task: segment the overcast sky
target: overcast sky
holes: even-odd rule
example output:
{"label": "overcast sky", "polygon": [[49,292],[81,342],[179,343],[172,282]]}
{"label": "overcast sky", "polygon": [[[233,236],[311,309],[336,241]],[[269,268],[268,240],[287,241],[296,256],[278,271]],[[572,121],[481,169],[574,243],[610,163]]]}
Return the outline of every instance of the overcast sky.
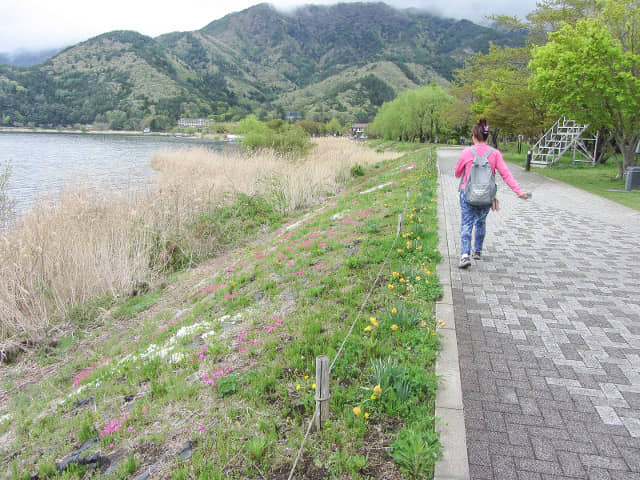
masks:
{"label": "overcast sky", "polygon": [[[176,2],[167,2],[163,0],[101,0],[95,1],[75,0],[0,0],[0,52],[14,52],[18,50],[33,50],[68,46],[112,30],[133,30],[152,37],[169,32],[198,30],[213,21],[233,12],[237,12],[262,2],[258,0],[183,0]],[[386,0],[387,4],[400,8],[414,7],[452,18],[465,18],[481,24],[484,16],[494,13],[516,15],[523,18],[525,14],[535,9],[536,0],[494,0],[490,2],[485,0]],[[283,10],[291,10],[304,4],[337,4],[339,0],[274,0],[267,2]],[[356,0],[341,0],[347,2]]]}

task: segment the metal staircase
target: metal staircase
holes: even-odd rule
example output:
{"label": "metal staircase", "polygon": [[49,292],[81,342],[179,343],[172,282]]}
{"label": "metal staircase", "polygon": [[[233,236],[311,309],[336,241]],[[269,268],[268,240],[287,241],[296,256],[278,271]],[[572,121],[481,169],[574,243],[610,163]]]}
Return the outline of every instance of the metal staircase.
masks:
{"label": "metal staircase", "polygon": [[[595,164],[595,154],[597,143],[597,135],[595,139],[582,139],[581,136],[589,125],[583,125],[579,124],[574,120],[568,120],[563,116],[542,136],[532,149],[531,164],[533,165],[546,166],[554,163],[566,152],[572,148],[574,152],[573,161],[585,161],[576,158],[576,153],[579,152],[587,157],[588,161]],[[595,140],[596,145],[593,149],[593,154],[584,141],[592,141]]]}

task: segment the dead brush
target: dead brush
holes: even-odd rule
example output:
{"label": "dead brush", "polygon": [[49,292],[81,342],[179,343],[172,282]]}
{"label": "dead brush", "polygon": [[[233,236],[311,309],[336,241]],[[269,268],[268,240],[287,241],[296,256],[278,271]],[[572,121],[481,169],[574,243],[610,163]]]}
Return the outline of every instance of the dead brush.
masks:
{"label": "dead brush", "polygon": [[156,284],[175,255],[182,255],[184,267],[220,252],[215,236],[206,236],[194,226],[202,216],[211,216],[219,206],[232,201],[237,194],[264,195],[282,216],[313,205],[338,192],[349,179],[351,168],[357,164],[367,167],[398,154],[389,152],[381,154],[344,138],[315,139],[316,144],[306,159],[294,160],[266,151],[247,154],[240,151],[219,153],[197,148],[173,152],[158,152],[150,164],[158,173],[151,188],[144,192],[98,192],[82,186],[63,193],[53,202],[43,201],[17,221],[10,231],[3,232],[0,243],[0,262],[2,273],[0,280],[0,342],[15,338],[35,339],[49,336],[53,329],[65,329],[65,319],[73,306],[104,295],[127,296],[137,284]]}

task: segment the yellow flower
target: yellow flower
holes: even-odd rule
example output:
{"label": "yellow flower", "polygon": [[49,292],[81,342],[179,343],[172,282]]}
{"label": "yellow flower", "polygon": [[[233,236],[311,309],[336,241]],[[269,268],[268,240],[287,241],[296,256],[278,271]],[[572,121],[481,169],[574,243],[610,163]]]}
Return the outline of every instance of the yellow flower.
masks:
{"label": "yellow flower", "polygon": [[309,377],[309,375],[305,375],[304,378],[306,381]]}
{"label": "yellow flower", "polygon": [[389,290],[393,290],[394,288],[395,287],[391,284],[389,284],[388,287]]}
{"label": "yellow flower", "polygon": [[316,390],[314,389],[316,389],[316,385],[314,382],[312,385],[312,389]]}
{"label": "yellow flower", "polygon": [[416,281],[420,281],[421,279],[420,275],[419,277],[418,275],[415,279]]}
{"label": "yellow flower", "polygon": [[296,390],[300,391],[299,390],[301,389],[301,385],[299,383],[296,387]]}
{"label": "yellow flower", "polygon": [[373,327],[370,325],[369,325],[365,327],[364,330],[365,332],[369,332],[372,331]]}
{"label": "yellow flower", "polygon": [[396,330],[398,329],[398,326],[395,324],[393,324],[390,328],[395,331]]}
{"label": "yellow flower", "polygon": [[391,312],[392,314],[396,314],[397,313],[397,309],[394,307]]}
{"label": "yellow flower", "polygon": [[424,319],[421,323],[421,327],[423,327],[423,328],[427,326],[426,320],[425,322]]}
{"label": "yellow flower", "polygon": [[372,399],[370,400],[376,400],[377,397],[375,397],[377,396],[372,394],[370,398]]}
{"label": "yellow flower", "polygon": [[401,283],[405,283],[406,280],[404,278],[400,278],[399,282]]}
{"label": "yellow flower", "polygon": [[367,412],[364,413],[364,418],[367,419],[369,418],[369,413]]}
{"label": "yellow flower", "polygon": [[370,321],[373,326],[377,327],[379,325],[377,320],[375,319],[377,318],[371,317],[370,316]]}
{"label": "yellow flower", "polygon": [[376,395],[380,395],[382,391],[381,386],[379,384],[374,387],[373,392]]}
{"label": "yellow flower", "polygon": [[398,253],[402,253],[405,251],[402,249],[398,249],[398,251],[397,249]]}
{"label": "yellow flower", "polygon": [[358,407],[354,407],[352,410],[355,415],[359,417],[361,414],[361,409]]}

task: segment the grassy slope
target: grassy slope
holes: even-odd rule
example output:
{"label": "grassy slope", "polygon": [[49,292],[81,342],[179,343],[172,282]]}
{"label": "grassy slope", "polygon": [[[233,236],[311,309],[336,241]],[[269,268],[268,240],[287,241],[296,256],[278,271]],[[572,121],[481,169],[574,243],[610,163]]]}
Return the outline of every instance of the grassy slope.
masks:
{"label": "grassy slope", "polygon": [[[433,303],[441,291],[437,275],[436,168],[424,149],[364,172],[344,194],[242,249],[179,276],[161,290],[125,300],[53,347],[2,369],[0,392],[0,461],[9,478],[27,478],[31,474],[66,478],[111,474],[114,478],[131,478],[151,467],[154,478],[287,478],[315,407],[313,383],[316,357],[325,354],[334,362],[343,340],[347,339],[331,373],[330,421],[321,432],[313,433],[302,453],[294,478],[400,478],[401,473],[427,479],[440,450],[433,429],[433,407],[436,385],[433,369],[439,343]],[[72,465],[63,473],[56,473],[56,465],[83,445],[88,446],[79,457],[98,455],[101,467]],[[396,238],[399,215],[404,215],[403,229]]]}

